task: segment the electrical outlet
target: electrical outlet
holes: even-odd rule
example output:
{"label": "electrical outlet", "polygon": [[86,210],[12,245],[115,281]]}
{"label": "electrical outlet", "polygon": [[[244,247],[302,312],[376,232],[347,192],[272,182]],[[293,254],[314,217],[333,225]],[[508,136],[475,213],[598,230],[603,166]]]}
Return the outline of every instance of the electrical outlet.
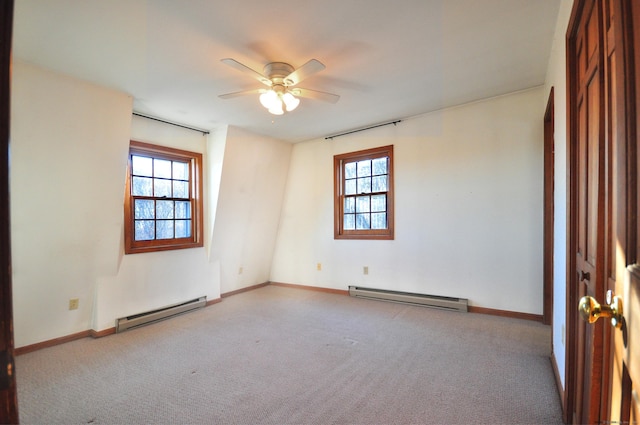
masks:
{"label": "electrical outlet", "polygon": [[321,271],[322,269],[322,265],[321,263],[317,263],[317,271]]}
{"label": "electrical outlet", "polygon": [[369,273],[369,268],[368,266],[364,266],[363,269],[363,273],[364,275],[368,275]]}
{"label": "electrical outlet", "polygon": [[77,298],[73,298],[69,300],[69,310],[77,310],[79,307],[79,299]]}

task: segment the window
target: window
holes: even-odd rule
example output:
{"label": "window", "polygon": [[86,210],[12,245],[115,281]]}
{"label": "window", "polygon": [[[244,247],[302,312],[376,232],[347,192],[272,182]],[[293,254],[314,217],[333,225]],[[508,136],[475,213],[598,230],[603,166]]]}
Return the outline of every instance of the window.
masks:
{"label": "window", "polygon": [[382,147],[334,156],[334,179],[335,189],[334,212],[334,239],[394,239],[393,164],[393,146]]}
{"label": "window", "polygon": [[125,254],[196,247],[203,247],[202,167],[202,154],[131,141],[130,146],[124,207],[125,223]]}

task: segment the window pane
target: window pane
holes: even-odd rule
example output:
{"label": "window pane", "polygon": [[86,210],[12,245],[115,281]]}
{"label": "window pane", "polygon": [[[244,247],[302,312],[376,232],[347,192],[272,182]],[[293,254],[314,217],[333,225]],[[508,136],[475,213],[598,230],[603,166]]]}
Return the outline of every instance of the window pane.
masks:
{"label": "window pane", "polygon": [[371,191],[371,180],[370,176],[365,178],[358,178],[357,181],[357,193],[359,194],[366,193],[370,193]]}
{"label": "window pane", "polygon": [[189,198],[189,186],[188,182],[182,181],[173,181],[173,197],[176,198]]}
{"label": "window pane", "polygon": [[355,198],[353,197],[348,197],[344,199],[344,213],[354,213],[355,211]]}
{"label": "window pane", "polygon": [[155,221],[151,220],[135,220],[135,228],[134,235],[136,241],[149,240],[154,240],[155,229],[154,225]]}
{"label": "window pane", "polygon": [[386,229],[387,227],[386,217],[386,213],[372,213],[371,216],[371,228],[374,229]]}
{"label": "window pane", "polygon": [[360,196],[356,198],[356,212],[359,213],[369,212],[370,210],[370,197],[368,196]]}
{"label": "window pane", "polygon": [[171,197],[171,180],[154,179],[154,197]]}
{"label": "window pane", "polygon": [[152,196],[152,178],[134,177],[132,179],[132,196]]}
{"label": "window pane", "polygon": [[371,211],[374,212],[386,212],[386,196],[384,195],[376,195],[371,197]]}
{"label": "window pane", "polygon": [[177,238],[181,238],[190,237],[191,235],[191,221],[189,220],[176,220],[175,223],[175,237]]}
{"label": "window pane", "polygon": [[344,178],[347,179],[351,179],[356,177],[356,162],[353,162],[345,164],[344,169]]}
{"label": "window pane", "polygon": [[357,164],[357,173],[358,177],[363,177],[370,176],[371,174],[371,161],[369,160],[366,160],[362,161],[358,161]]}
{"label": "window pane", "polygon": [[366,214],[356,214],[356,229],[360,230],[361,229],[371,229],[370,224],[369,219],[370,221],[370,216],[367,212]]}
{"label": "window pane", "polygon": [[154,159],[154,177],[171,178],[171,173],[172,169],[171,165],[171,161],[164,160],[160,159]]}
{"label": "window pane", "polygon": [[152,160],[151,158],[132,155],[132,174],[140,176],[147,176],[152,177]]}
{"label": "window pane", "polygon": [[134,217],[136,220],[143,219],[154,219],[154,200],[144,200],[136,199],[134,202]]}
{"label": "window pane", "polygon": [[344,230],[355,230],[355,215],[353,214],[344,214],[343,225]]}
{"label": "window pane", "polygon": [[173,179],[182,180],[188,180],[189,178],[189,165],[188,163],[178,162],[173,162]]}
{"label": "window pane", "polygon": [[175,204],[175,218],[191,218],[191,206],[190,202],[178,201]]}
{"label": "window pane", "polygon": [[356,180],[354,179],[350,180],[345,181],[345,195],[351,195],[356,194]]}
{"label": "window pane", "polygon": [[156,239],[170,239],[174,238],[174,220],[158,220],[156,226]]}
{"label": "window pane", "polygon": [[156,201],[156,215],[157,219],[174,219],[174,201]]}
{"label": "window pane", "polygon": [[388,190],[387,187],[387,176],[385,175],[383,176],[377,176],[372,178],[372,191],[375,192],[384,192]]}
{"label": "window pane", "polygon": [[379,158],[372,160],[373,175],[378,175],[387,174],[387,157],[383,157],[385,158]]}

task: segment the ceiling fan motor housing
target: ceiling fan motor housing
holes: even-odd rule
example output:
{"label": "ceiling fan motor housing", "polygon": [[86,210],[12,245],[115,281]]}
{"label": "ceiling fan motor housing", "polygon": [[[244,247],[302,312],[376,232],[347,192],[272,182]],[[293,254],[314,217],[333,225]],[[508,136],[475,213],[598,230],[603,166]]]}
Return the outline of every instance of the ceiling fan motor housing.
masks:
{"label": "ceiling fan motor housing", "polygon": [[282,62],[272,62],[265,65],[264,70],[264,74],[272,81],[274,85],[279,84],[289,85],[293,81],[284,81],[284,78],[290,74],[295,70],[294,67],[289,64]]}

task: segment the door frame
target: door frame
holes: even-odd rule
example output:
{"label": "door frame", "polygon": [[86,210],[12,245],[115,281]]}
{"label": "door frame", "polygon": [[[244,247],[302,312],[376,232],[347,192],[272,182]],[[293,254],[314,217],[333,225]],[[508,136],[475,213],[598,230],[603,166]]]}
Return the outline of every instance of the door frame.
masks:
{"label": "door frame", "polygon": [[543,324],[550,325],[553,330],[554,278],[554,181],[555,177],[554,156],[555,145],[554,140],[554,87],[551,87],[545,112],[544,119],[544,199],[543,262]]}
{"label": "door frame", "polygon": [[1,0],[0,5],[0,173],[0,200],[0,259],[1,263],[0,290],[0,423],[18,423],[17,392],[15,374],[13,328],[11,259],[10,251],[11,243],[10,234],[9,175],[10,105],[11,71],[11,54],[14,0]]}
{"label": "door frame", "polygon": [[[625,44],[627,51],[625,55],[629,60],[625,63],[626,67],[625,72],[628,93],[626,97],[627,101],[626,109],[628,114],[631,118],[626,120],[627,139],[629,143],[627,147],[627,177],[629,181],[627,195],[628,216],[627,223],[627,262],[636,264],[640,262],[638,256],[640,252],[640,224],[638,220],[640,196],[640,167],[637,163],[640,159],[640,104],[640,58],[640,27],[633,27],[640,23],[640,7],[638,3],[622,1],[625,5],[622,25],[629,30],[625,32],[626,37]],[[638,62],[633,62],[635,58]]]}

